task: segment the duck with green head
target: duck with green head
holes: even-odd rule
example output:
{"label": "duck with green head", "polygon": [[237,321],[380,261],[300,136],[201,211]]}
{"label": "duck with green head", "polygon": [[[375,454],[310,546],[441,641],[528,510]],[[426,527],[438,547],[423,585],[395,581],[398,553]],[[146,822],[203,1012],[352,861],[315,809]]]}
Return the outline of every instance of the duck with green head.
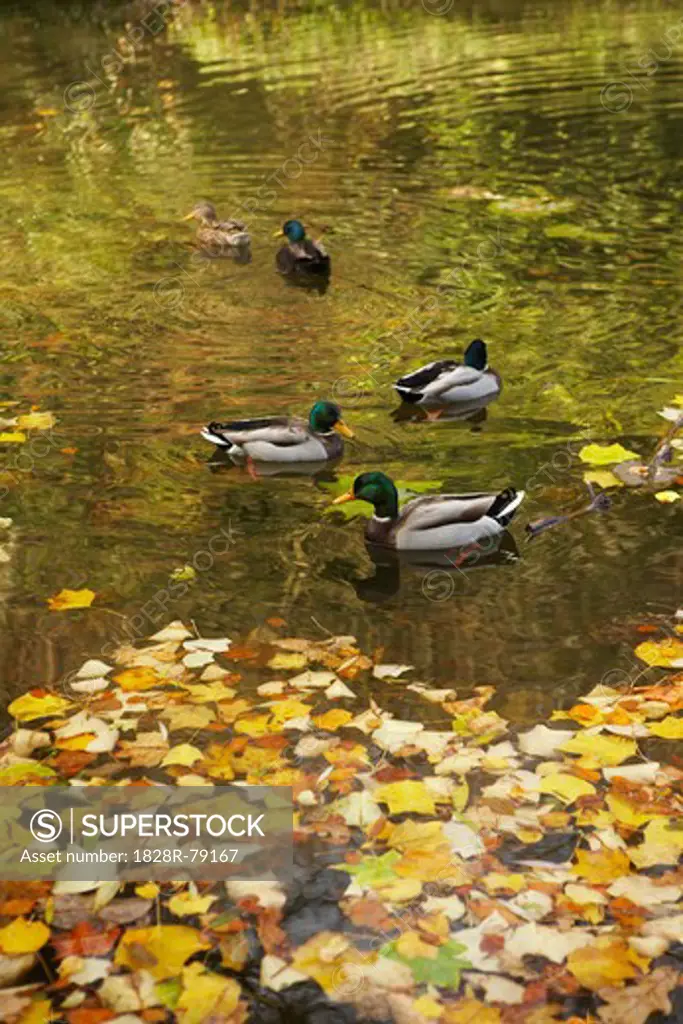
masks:
{"label": "duck with green head", "polygon": [[474,339],[465,350],[462,364],[450,359],[434,361],[400,378],[393,386],[403,401],[414,405],[456,407],[462,411],[474,411],[485,406],[500,394],[502,387],[501,379],[497,372],[488,366],[487,345],[480,339]]}
{"label": "duck with green head", "polygon": [[374,513],[366,528],[366,540],[372,544],[408,551],[431,551],[460,548],[495,537],[503,533],[524,498],[524,492],[510,487],[500,492],[421,496],[410,501],[399,510],[398,492],[392,480],[382,472],[366,472],[356,478],[349,492],[336,498],[333,505],[357,499],[373,505]]}
{"label": "duck with green head", "polygon": [[191,211],[183,220],[187,221],[193,219],[198,221],[197,239],[207,256],[218,256],[223,255],[227,252],[232,255],[235,250],[246,250],[250,244],[250,238],[246,226],[243,222],[233,219],[221,221],[213,204],[203,201],[196,204]]}
{"label": "duck with green head", "polygon": [[343,454],[343,437],[352,438],[354,434],[343,421],[339,407],[330,401],[317,401],[312,408],[307,421],[301,418],[284,416],[259,418],[220,423],[212,422],[201,431],[203,437],[217,446],[228,451],[231,456],[252,460],[256,462],[289,464],[298,463],[315,463],[337,459]]}
{"label": "duck with green head", "polygon": [[276,254],[276,268],[283,276],[311,275],[323,278],[329,277],[331,270],[331,261],[322,244],[309,238],[301,221],[296,219],[292,219],[285,222],[282,228],[275,233],[274,238],[284,235],[287,241]]}

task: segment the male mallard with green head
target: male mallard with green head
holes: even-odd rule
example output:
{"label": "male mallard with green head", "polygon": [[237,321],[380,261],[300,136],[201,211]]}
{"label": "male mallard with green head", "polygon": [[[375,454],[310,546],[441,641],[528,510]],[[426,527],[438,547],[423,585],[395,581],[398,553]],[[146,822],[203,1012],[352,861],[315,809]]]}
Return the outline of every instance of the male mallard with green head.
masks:
{"label": "male mallard with green head", "polygon": [[258,462],[296,463],[304,462],[309,463],[338,459],[343,453],[343,437],[352,438],[353,434],[341,417],[341,411],[337,405],[328,401],[317,401],[311,409],[308,421],[295,417],[270,417],[229,422],[224,424],[212,423],[201,431],[203,437],[219,447],[227,450],[231,456],[243,457]]}
{"label": "male mallard with green head", "polygon": [[321,278],[329,277],[331,270],[331,261],[322,244],[309,238],[301,221],[293,219],[285,222],[282,228],[275,233],[274,237],[286,236],[287,242],[276,254],[276,266],[278,271],[285,276],[298,275],[314,275]]}
{"label": "male mallard with green head", "polygon": [[418,405],[465,406],[482,407],[499,395],[502,387],[501,377],[488,366],[487,345],[480,339],[474,339],[466,349],[462,365],[453,360],[441,360],[430,363],[400,378],[393,386],[403,401]]}
{"label": "male mallard with green head", "polygon": [[357,499],[373,504],[374,512],[366,527],[366,539],[369,543],[409,551],[432,551],[463,547],[503,533],[524,498],[524,492],[510,487],[498,493],[479,493],[459,495],[435,495],[419,497],[410,501],[399,511],[398,493],[393,481],[382,472],[368,472],[356,477],[350,491],[336,498],[333,505]]}
{"label": "male mallard with green head", "polygon": [[219,220],[216,209],[211,203],[203,201],[195,205],[190,213],[182,219],[186,221],[194,219],[200,222],[197,232],[197,239],[205,252],[210,256],[222,255],[226,250],[246,249],[250,244],[250,238],[246,226],[243,222],[232,219],[225,221]]}

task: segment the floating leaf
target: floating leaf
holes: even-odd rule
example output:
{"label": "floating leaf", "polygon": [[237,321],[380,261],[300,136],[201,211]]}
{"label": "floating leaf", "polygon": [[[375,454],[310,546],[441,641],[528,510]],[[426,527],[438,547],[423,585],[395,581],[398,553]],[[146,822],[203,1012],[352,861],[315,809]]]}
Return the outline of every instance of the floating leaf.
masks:
{"label": "floating leaf", "polygon": [[649,730],[652,735],[667,739],[683,739],[683,717],[666,716],[663,720],[649,724]]}
{"label": "floating leaf", "polygon": [[27,414],[21,415],[17,419],[17,425],[20,430],[49,430],[53,428],[57,421],[52,412],[47,411],[45,412],[32,412]]}
{"label": "floating leaf", "polygon": [[634,653],[639,658],[650,666],[668,668],[673,667],[673,663],[683,658],[683,641],[675,638],[669,638],[659,641],[646,641],[637,646]]}
{"label": "floating leaf", "polygon": [[127,967],[134,971],[143,969],[151,973],[155,979],[162,980],[176,976],[180,973],[186,961],[197,952],[209,948],[209,943],[203,940],[197,930],[186,926],[176,925],[160,925],[147,928],[132,929],[125,932],[116,951],[114,961],[117,965]]}
{"label": "floating leaf", "polygon": [[22,917],[18,917],[0,930],[0,950],[4,953],[10,955],[17,955],[35,952],[44,946],[50,939],[50,930],[42,921],[29,921]]}
{"label": "floating leaf", "polygon": [[629,947],[626,941],[605,936],[597,938],[589,944],[569,954],[567,961],[567,968],[585,988],[595,991],[609,985],[617,985],[637,976],[638,970],[629,958]]}
{"label": "floating leaf", "polygon": [[449,940],[435,948],[435,955],[410,957],[401,954],[401,949],[406,947],[405,936],[386,945],[380,951],[381,955],[407,964],[417,982],[457,990],[460,986],[462,971],[471,968],[472,963],[461,955],[467,952],[466,947],[454,940]]}
{"label": "floating leaf", "polygon": [[174,1007],[183,1024],[200,1024],[211,1020],[227,1022],[238,1006],[241,991],[238,983],[231,978],[208,971],[201,963],[192,963],[182,971],[182,990]]}
{"label": "floating leaf", "polygon": [[579,452],[579,458],[584,462],[594,465],[609,465],[619,463],[631,459],[638,459],[639,457],[637,453],[628,450],[620,444],[616,443],[611,445],[605,446],[597,444],[591,444],[583,447]]}
{"label": "floating leaf", "polygon": [[590,783],[573,775],[558,772],[546,776],[541,779],[539,786],[540,792],[550,794],[557,797],[565,803],[570,804],[582,796],[595,794],[595,787]]}
{"label": "floating leaf", "polygon": [[11,702],[8,708],[8,713],[20,721],[30,721],[36,719],[60,714],[72,706],[70,701],[55,694],[40,690],[33,690]]}
{"label": "floating leaf", "polygon": [[592,735],[585,732],[580,732],[560,745],[559,749],[565,752],[583,755],[594,758],[601,766],[612,766],[620,764],[637,753],[637,746],[636,741],[625,737],[609,735]]}
{"label": "floating leaf", "polygon": [[179,917],[206,913],[209,908],[216,899],[215,895],[208,894],[204,896],[200,896],[195,893],[187,892],[183,892],[175,895],[168,900],[167,907],[174,915]]}
{"label": "floating leaf", "polygon": [[85,588],[80,590],[76,590],[64,589],[54,596],[49,598],[47,602],[51,611],[61,611],[79,608],[86,608],[90,606],[96,597],[96,593],[89,589]]}
{"label": "floating leaf", "polygon": [[423,781],[405,780],[400,782],[392,783],[382,786],[375,791],[374,798],[379,803],[388,803],[390,814],[399,814],[409,811],[422,814],[434,815],[436,811],[434,797]]}
{"label": "floating leaf", "polygon": [[654,494],[655,499],[661,503],[667,504],[674,503],[680,500],[681,496],[678,492],[671,490],[664,490]]}

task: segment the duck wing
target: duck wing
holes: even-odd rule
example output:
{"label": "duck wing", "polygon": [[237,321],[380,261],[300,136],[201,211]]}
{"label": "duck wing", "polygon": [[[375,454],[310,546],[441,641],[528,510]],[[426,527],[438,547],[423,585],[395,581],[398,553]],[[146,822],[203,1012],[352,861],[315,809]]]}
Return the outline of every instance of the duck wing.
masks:
{"label": "duck wing", "polygon": [[394,386],[398,393],[407,400],[428,398],[436,401],[447,392],[463,387],[467,387],[479,381],[482,376],[482,371],[460,364],[453,360],[439,360],[431,363],[399,379]]}
{"label": "duck wing", "polygon": [[221,423],[211,422],[202,432],[202,436],[215,444],[225,447],[241,447],[252,442],[264,442],[280,448],[287,448],[303,444],[311,438],[306,421],[288,417],[263,417],[265,418],[249,419]]}
{"label": "duck wing", "polygon": [[489,514],[498,496],[496,493],[473,493],[461,495],[438,495],[416,498],[406,504],[401,511],[399,519],[401,529],[405,528],[411,531],[422,531],[435,529],[454,524],[474,522]]}

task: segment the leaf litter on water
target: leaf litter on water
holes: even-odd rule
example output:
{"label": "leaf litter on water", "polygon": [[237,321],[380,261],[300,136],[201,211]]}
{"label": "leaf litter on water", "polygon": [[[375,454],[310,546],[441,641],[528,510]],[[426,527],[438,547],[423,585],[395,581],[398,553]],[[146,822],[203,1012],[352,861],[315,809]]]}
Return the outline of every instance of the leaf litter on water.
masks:
{"label": "leaf litter on water", "polygon": [[[651,1012],[671,1013],[678,974],[666,953],[683,935],[681,795],[683,772],[675,763],[648,759],[648,743],[667,744],[683,738],[683,647],[676,637],[646,640],[634,652],[647,665],[667,669],[666,679],[624,690],[599,684],[573,706],[519,734],[488,707],[494,688],[481,687],[459,700],[456,685],[437,691],[415,680],[415,710],[441,708],[444,725],[395,718],[386,704],[404,683],[405,666],[367,657],[348,635],[317,642],[290,636],[245,648],[225,638],[192,640],[192,631],[176,621],[139,648],[122,647],[107,664],[91,658],[74,676],[105,687],[66,697],[36,688],[9,705],[17,728],[0,746],[0,781],[10,785],[110,784],[138,784],[219,785],[228,781],[292,786],[296,807],[294,840],[311,863],[297,883],[309,886],[303,910],[281,882],[119,884],[0,882],[0,978],[13,987],[5,1018],[13,1024],[65,1019],[71,1024],[89,1024],[114,1018],[157,1022],[242,1024],[258,1018],[262,1007],[252,985],[254,954],[263,989],[284,1014],[294,1005],[332,1017],[334,1004],[346,1006],[344,1021],[392,1020],[400,1024],[538,1024],[566,1019],[567,998],[583,1013],[573,1021],[644,1024]],[[60,981],[22,984],[39,956],[53,962]],[[262,681],[247,686],[241,664]],[[116,724],[132,708],[125,731]]]}

